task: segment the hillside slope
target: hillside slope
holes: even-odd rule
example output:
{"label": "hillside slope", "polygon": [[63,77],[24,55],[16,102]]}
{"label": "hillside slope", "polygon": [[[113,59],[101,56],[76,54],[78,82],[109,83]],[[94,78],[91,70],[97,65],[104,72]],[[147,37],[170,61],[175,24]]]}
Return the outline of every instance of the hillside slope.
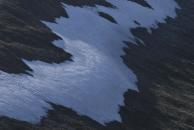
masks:
{"label": "hillside slope", "polygon": [[[132,34],[137,38],[136,41],[139,44],[130,43],[133,41],[123,41],[127,45],[123,49],[125,53],[122,57],[123,62],[137,75],[139,92],[129,89],[124,96],[125,98],[124,105],[120,107],[119,113],[121,117],[122,122],[114,121],[103,125],[89,116],[81,116],[74,110],[56,104],[50,103],[53,109],[49,110],[47,116],[41,119],[41,122],[34,124],[16,119],[9,118],[4,115],[0,118],[0,130],[77,130],[164,130],[194,130],[194,95],[194,42],[194,16],[192,12],[194,9],[194,2],[191,0],[184,1],[180,0],[175,0],[180,6],[182,10],[177,10],[177,18],[174,19],[169,17],[166,19],[166,23],[162,23],[158,24],[158,28],[151,29],[152,33],[149,33],[147,29],[141,26],[131,29]],[[54,33],[52,29],[40,21],[54,22],[56,18],[64,17],[67,18],[72,16],[68,12],[68,7],[66,12],[61,2],[71,6],[83,7],[87,5],[90,7],[100,6],[112,9],[116,8],[115,5],[103,0],[97,0],[93,1],[87,0],[80,0],[79,2],[75,0],[43,0],[45,1],[33,0],[29,1],[23,0],[0,0],[0,60],[0,75],[5,72],[8,73],[26,73],[35,77],[36,71],[30,61],[39,60],[48,63],[61,63],[67,61],[74,62],[73,55],[63,49],[52,44],[54,41],[63,39],[62,37]],[[98,15],[112,24],[118,24],[119,21],[109,14],[102,11],[98,11]],[[151,5],[143,0],[130,0],[146,8],[152,9]],[[29,71],[35,70],[34,74]],[[1,86],[4,82],[2,77]],[[140,25],[138,21],[133,22]]]}

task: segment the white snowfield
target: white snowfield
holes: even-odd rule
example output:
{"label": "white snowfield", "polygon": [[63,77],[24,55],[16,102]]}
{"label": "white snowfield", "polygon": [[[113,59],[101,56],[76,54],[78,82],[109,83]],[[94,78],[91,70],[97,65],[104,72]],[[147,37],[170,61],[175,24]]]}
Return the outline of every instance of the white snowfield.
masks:
{"label": "white snowfield", "polygon": [[[121,118],[118,112],[120,105],[124,105],[124,99],[123,94],[129,89],[138,91],[137,84],[136,86],[137,79],[135,75],[123,62],[120,56],[124,54],[122,49],[125,45],[122,41],[134,41],[134,36],[131,34],[130,29],[140,26],[148,28],[148,29],[156,27],[158,22],[165,22],[165,18],[170,17],[175,18],[176,14],[175,9],[179,7],[174,0],[146,0],[154,9],[150,9],[142,6],[136,3],[125,0],[106,0],[116,6],[117,8],[113,9],[100,6],[94,7],[83,7],[85,8],[70,6],[64,4],[64,7],[68,13],[70,18],[66,18],[62,17],[56,20],[56,23],[43,22],[52,30],[63,39],[52,43],[59,47],[60,47],[69,52],[73,55],[73,62],[68,61],[60,64],[49,64],[38,61],[28,62],[30,61],[25,61],[34,71],[33,76],[8,74],[4,72],[0,71],[0,116],[6,116],[20,120],[36,123],[40,121],[42,117],[47,115],[47,111],[53,108],[48,102],[49,102],[71,108],[81,115],[85,115],[103,124],[114,120],[121,121]],[[97,15],[97,11],[102,11],[112,16],[119,24],[115,24]],[[137,25],[134,21],[138,21],[141,25]]]}

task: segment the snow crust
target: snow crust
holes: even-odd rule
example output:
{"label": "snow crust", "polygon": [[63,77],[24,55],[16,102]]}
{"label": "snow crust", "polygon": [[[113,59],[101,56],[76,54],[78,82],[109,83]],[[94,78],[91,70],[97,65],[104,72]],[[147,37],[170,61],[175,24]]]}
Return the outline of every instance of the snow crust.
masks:
{"label": "snow crust", "polygon": [[[43,22],[55,33],[62,38],[62,40],[54,41],[53,44],[69,52],[73,55],[73,62],[70,61],[59,64],[49,64],[39,61],[32,61],[34,62],[25,61],[34,71],[33,76],[8,74],[4,72],[0,71],[0,116],[6,116],[20,120],[36,123],[40,121],[43,116],[46,116],[48,110],[52,108],[48,102],[65,106],[66,107],[71,108],[81,115],[85,115],[103,124],[114,120],[121,121],[121,118],[118,112],[120,105],[124,105],[124,99],[123,95],[129,88],[138,92],[138,88],[136,84],[137,80],[135,75],[122,61],[120,56],[124,54],[122,49],[125,45],[122,41],[134,41],[135,37],[131,34],[130,29],[140,26],[148,28],[148,29],[156,27],[158,22],[165,22],[165,18],[169,16],[175,19],[176,15],[175,9],[179,7],[174,0],[146,0],[153,8],[153,10],[142,6],[136,3],[125,0],[107,0],[118,8],[114,9],[108,8],[102,6],[98,6],[94,8],[84,7],[84,8],[67,5],[64,4],[64,7],[68,13],[70,18],[66,18],[62,17],[56,20],[56,23]],[[110,14],[119,24],[115,24],[97,15],[97,11],[101,11]],[[139,22],[141,25],[135,24],[134,20]]]}

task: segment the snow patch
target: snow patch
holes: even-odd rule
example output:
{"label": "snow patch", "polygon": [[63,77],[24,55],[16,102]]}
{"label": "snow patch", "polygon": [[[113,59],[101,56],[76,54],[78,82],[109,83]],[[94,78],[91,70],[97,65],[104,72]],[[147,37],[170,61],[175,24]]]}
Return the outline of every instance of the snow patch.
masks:
{"label": "snow patch", "polygon": [[[143,7],[133,2],[125,0],[107,0],[118,8],[114,9],[108,8],[101,6],[97,6],[92,9],[87,7],[83,8],[66,5],[64,7],[68,13],[70,18],[58,18],[55,23],[43,22],[54,32],[62,38],[62,40],[54,41],[53,44],[69,52],[73,55],[73,61],[69,61],[59,64],[49,64],[38,61],[28,62],[30,61],[25,61],[34,71],[33,76],[8,74],[0,71],[0,96],[0,115],[9,117],[34,123],[37,123],[44,115],[45,117],[47,111],[53,108],[46,102],[50,102],[71,108],[80,114],[85,115],[103,124],[114,120],[121,121],[121,118],[118,112],[120,105],[124,105],[124,99],[123,94],[129,89],[139,91],[136,85],[137,79],[135,75],[123,62],[120,56],[124,54],[122,49],[125,45],[122,41],[133,41],[134,37],[129,30],[139,26],[133,22],[136,21],[141,24],[140,26],[148,28],[156,27],[158,22],[165,22],[165,18],[169,16],[175,19],[176,15],[175,10],[178,6],[174,0],[146,0],[153,8],[153,10],[148,8]],[[102,11],[112,16],[119,24],[114,24],[97,15],[97,11]]]}

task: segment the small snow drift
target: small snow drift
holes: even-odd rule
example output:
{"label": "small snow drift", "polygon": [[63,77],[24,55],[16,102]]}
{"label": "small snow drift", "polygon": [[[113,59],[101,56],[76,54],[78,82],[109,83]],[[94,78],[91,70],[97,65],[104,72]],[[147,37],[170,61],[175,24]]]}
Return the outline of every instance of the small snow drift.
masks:
{"label": "small snow drift", "polygon": [[[147,0],[147,3],[154,9],[147,8],[136,3],[126,0],[106,0],[116,8],[110,8],[103,6],[97,5],[94,7],[85,6],[81,7],[64,4],[64,7],[68,14],[69,18],[62,17],[57,19],[55,23],[47,22],[42,22],[47,26],[63,40],[53,41],[54,45],[63,49],[73,55],[73,61],[69,61],[61,64],[50,64],[38,61],[28,62],[30,61],[24,61],[28,66],[34,70],[32,74],[33,77],[26,75],[17,75],[1,72],[0,77],[1,80],[0,85],[0,115],[8,116],[14,118],[35,123],[45,116],[48,109],[52,109],[48,102],[65,106],[71,108],[80,114],[85,115],[103,124],[114,120],[121,121],[119,113],[118,113],[120,105],[124,105],[123,100],[123,94],[129,89],[139,91],[136,85],[137,79],[134,73],[125,66],[120,56],[124,54],[122,49],[125,45],[122,41],[132,41],[136,38],[130,33],[130,29],[140,26],[148,28],[157,27],[157,22],[165,22],[165,18],[169,16],[174,18],[176,16],[175,9],[178,7],[174,0]],[[98,12],[103,12],[110,15],[118,23],[116,24],[99,16]]]}

